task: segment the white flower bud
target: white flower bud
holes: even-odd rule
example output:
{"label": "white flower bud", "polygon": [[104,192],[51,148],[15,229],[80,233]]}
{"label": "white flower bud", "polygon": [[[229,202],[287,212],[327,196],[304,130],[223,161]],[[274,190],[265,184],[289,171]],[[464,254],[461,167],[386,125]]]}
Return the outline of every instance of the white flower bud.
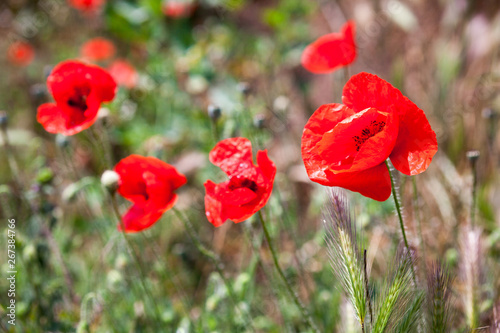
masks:
{"label": "white flower bud", "polygon": [[110,193],[113,193],[118,189],[119,185],[120,176],[114,171],[110,170],[105,170],[101,177],[101,182],[102,186],[106,188]]}

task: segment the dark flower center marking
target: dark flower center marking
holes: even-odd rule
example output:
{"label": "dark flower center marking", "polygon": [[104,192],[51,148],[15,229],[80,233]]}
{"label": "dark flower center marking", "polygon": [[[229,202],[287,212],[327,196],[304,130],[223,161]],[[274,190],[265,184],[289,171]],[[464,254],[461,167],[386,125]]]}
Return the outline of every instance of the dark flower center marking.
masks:
{"label": "dark flower center marking", "polygon": [[230,178],[230,183],[228,187],[228,189],[232,191],[242,187],[247,188],[254,192],[258,192],[258,186],[256,182],[247,178],[243,178],[238,176]]}
{"label": "dark flower center marking", "polygon": [[356,135],[352,137],[355,142],[356,146],[356,151],[359,151],[362,145],[370,138],[382,131],[386,124],[385,121],[382,121],[372,120],[368,126],[362,130],[360,135]]}
{"label": "dark flower center marking", "polygon": [[90,88],[86,87],[76,87],[74,90],[74,94],[68,100],[68,105],[77,109],[83,112],[87,110],[88,106],[87,105],[87,98],[90,92]]}

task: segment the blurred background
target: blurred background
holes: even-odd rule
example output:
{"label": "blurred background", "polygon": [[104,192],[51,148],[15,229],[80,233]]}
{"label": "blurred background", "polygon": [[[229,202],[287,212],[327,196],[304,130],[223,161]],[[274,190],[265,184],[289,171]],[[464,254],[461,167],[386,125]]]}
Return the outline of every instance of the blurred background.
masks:
{"label": "blurred background", "polygon": [[[419,256],[420,267],[437,260],[449,266],[453,276],[453,330],[460,333],[470,324],[466,309],[471,305],[460,296],[472,287],[478,312],[477,328],[493,325],[499,299],[500,213],[498,124],[500,107],[500,2],[493,0],[389,0],[283,1],[217,0],[193,1],[155,0],[5,0],[0,5],[0,108],[9,118],[5,128],[14,156],[1,149],[0,184],[1,216],[17,219],[17,327],[1,325],[8,332],[33,332],[242,332],[248,330],[245,316],[232,316],[233,306],[220,276],[190,241],[181,222],[170,211],[152,228],[131,238],[149,272],[142,278],[126,250],[108,199],[99,182],[100,174],[131,153],[157,157],[174,165],[188,177],[188,185],[180,189],[177,207],[188,215],[205,245],[221,256],[227,279],[233,283],[239,306],[249,311],[254,329],[261,332],[305,332],[299,311],[290,301],[276,273],[260,229],[254,218],[236,225],[230,221],[216,230],[204,217],[204,183],[207,178],[219,182],[227,177],[208,161],[208,153],[222,137],[245,136],[251,140],[255,151],[267,149],[278,170],[273,194],[264,211],[284,269],[323,332],[355,332],[359,331],[342,291],[331,272],[325,246],[321,215],[326,198],[325,189],[309,180],[301,160],[300,139],[306,121],[320,104],[340,102],[345,78],[342,69],[326,76],[309,73],[299,64],[303,48],[321,35],[339,30],[346,20],[355,20],[358,57],[349,70],[351,75],[363,71],[374,73],[392,83],[424,111],[438,137],[439,150],[428,170],[414,180],[401,174],[398,180],[410,242]],[[36,121],[36,107],[52,99],[46,88],[46,78],[55,64],[68,59],[88,60],[110,71],[120,85],[116,98],[102,109],[93,128],[68,138],[47,133]],[[349,196],[361,239],[368,252],[370,279],[385,279],[401,238],[391,199],[381,204],[354,193]],[[86,53],[84,44],[97,36],[111,42],[112,49],[102,57]],[[472,218],[476,222],[478,243],[463,241]],[[472,261],[475,285],[468,284],[463,263]],[[152,292],[160,316],[154,316],[153,302],[145,296],[141,279]],[[6,237],[0,238],[2,272],[6,271]],[[11,158],[18,164],[18,182],[14,179]],[[1,279],[0,290],[8,290],[6,279]],[[7,304],[7,293],[0,293],[1,304]],[[478,158],[466,154],[474,149],[480,153]],[[124,212],[129,204],[122,200],[119,208]]]}

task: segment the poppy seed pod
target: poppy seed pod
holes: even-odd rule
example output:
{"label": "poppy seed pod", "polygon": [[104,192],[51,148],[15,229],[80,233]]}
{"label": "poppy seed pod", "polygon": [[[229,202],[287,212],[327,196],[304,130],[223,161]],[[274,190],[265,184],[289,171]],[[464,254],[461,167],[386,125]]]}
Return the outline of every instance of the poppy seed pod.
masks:
{"label": "poppy seed pod", "polygon": [[120,181],[120,177],[119,174],[114,171],[110,170],[105,170],[101,177],[101,182],[102,186],[108,190],[111,194],[115,193],[119,186]]}
{"label": "poppy seed pod", "polygon": [[216,121],[220,118],[221,114],[221,108],[217,106],[212,104],[208,106],[207,110],[209,117],[213,120],[211,121]]}

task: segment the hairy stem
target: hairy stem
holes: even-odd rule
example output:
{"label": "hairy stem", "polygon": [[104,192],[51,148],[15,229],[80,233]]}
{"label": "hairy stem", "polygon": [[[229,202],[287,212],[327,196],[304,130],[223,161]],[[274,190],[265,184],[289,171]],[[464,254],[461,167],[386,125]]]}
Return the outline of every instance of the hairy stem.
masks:
{"label": "hairy stem", "polygon": [[[403,217],[402,213],[402,209],[401,205],[399,201],[399,197],[394,178],[388,160],[385,161],[385,162],[389,172],[391,182],[392,194],[394,201],[402,234],[405,246],[408,252],[408,254],[411,258],[411,252],[408,241],[406,235]],[[411,265],[412,275],[414,281],[416,284],[416,278],[414,269],[413,265]]]}
{"label": "hairy stem", "polygon": [[130,242],[128,238],[127,234],[125,230],[125,226],[121,217],[118,207],[115,193],[111,194],[112,207],[115,214],[120,224],[121,229],[127,248],[129,248],[132,255],[136,263],[140,273],[141,277],[140,281],[144,290],[153,305],[157,321],[156,325],[160,322],[161,318],[159,308],[155,300],[150,291],[147,287],[145,283],[146,276],[145,270],[143,266],[139,256],[135,249]]}
{"label": "hairy stem", "polygon": [[[236,310],[238,304],[236,296],[233,288],[229,280],[225,277],[224,272],[224,268],[219,256],[215,253],[204,246],[198,236],[194,231],[194,228],[188,218],[184,217],[182,213],[174,207],[172,209],[176,215],[183,223],[188,234],[192,241],[200,252],[212,261],[226,288],[230,299]],[[252,320],[250,315],[246,309],[245,314],[248,318],[248,320],[251,324]],[[250,325],[251,330],[254,331],[253,326]]]}
{"label": "hairy stem", "polygon": [[285,275],[279,264],[277,254],[272,244],[270,235],[265,222],[264,221],[261,211],[258,212],[259,219],[265,235],[273,260],[275,266],[279,274],[285,285],[287,290],[295,303],[301,311],[306,321],[311,328],[315,332],[320,332],[318,328],[314,322],[312,318],[294,290]]}

